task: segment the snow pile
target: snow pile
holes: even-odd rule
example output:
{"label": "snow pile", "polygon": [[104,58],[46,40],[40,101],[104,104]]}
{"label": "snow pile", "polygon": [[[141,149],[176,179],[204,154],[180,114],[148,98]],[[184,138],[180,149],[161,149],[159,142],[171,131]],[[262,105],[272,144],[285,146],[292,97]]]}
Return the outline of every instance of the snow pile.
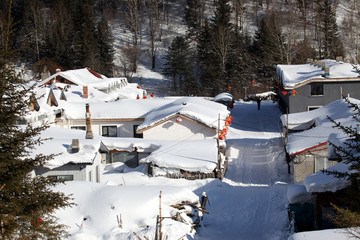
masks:
{"label": "snow pile", "polygon": [[350,236],[349,233],[342,229],[330,229],[328,230],[313,231],[307,232],[302,232],[296,233],[292,235],[287,239],[289,240],[355,240],[356,238]]}
{"label": "snow pile", "polygon": [[192,203],[194,205],[198,205],[199,199],[193,192],[186,188],[182,187],[158,186],[112,186],[95,183],[71,181],[58,186],[54,190],[63,192],[66,194],[72,194],[74,201],[77,205],[69,208],[58,210],[55,214],[60,219],[60,223],[65,224],[69,227],[68,232],[73,235],[69,239],[136,239],[136,235],[142,239],[154,239],[156,227],[156,216],[160,214],[160,200],[161,202],[161,216],[166,217],[162,222],[162,232],[164,237],[167,236],[167,239],[179,239],[187,234],[194,235],[195,231],[191,231],[192,227],[191,217],[187,218],[189,223],[180,222],[172,219],[171,217],[175,217],[179,210],[170,206],[184,202]]}
{"label": "snow pile", "polygon": [[[289,133],[288,143],[286,147],[287,151],[290,155],[295,154],[301,151],[318,145],[328,141],[329,136],[332,135],[336,138],[341,139],[345,137],[342,131],[333,127],[335,125],[327,118],[329,117],[337,122],[341,122],[345,126],[350,126],[356,124],[355,120],[353,118],[354,113],[353,108],[350,108],[348,103],[343,99],[332,102],[332,103],[312,111],[289,114],[285,114],[281,116],[281,119],[283,126],[287,126],[289,130],[304,130],[300,132]],[[360,105],[360,101],[356,99],[350,98],[350,102]]]}
{"label": "snow pile", "polygon": [[310,203],[314,201],[314,199],[309,192],[308,193],[304,185],[300,184],[293,184],[288,187],[287,196],[288,201],[290,204],[305,203]]}
{"label": "snow pile", "polygon": [[[311,79],[326,79],[324,75],[324,70],[320,67],[316,66],[312,64],[301,64],[297,65],[277,65],[276,73],[280,78],[282,85],[285,89],[292,89],[297,85],[305,82]],[[350,63],[338,62],[334,60],[325,59],[325,60],[320,61],[325,63],[326,66],[329,66],[329,79],[344,78],[358,78],[359,74]]]}
{"label": "snow pile", "polygon": [[180,114],[190,118],[206,125],[212,128],[216,128],[217,129],[219,125],[218,120],[220,117],[220,129],[224,128],[224,124],[225,119],[229,114],[227,107],[219,103],[213,102],[200,97],[181,97],[167,104],[154,109],[145,116],[145,120],[142,124],[138,126],[138,130],[144,129],[157,123],[161,121],[169,118],[176,115],[176,114]]}
{"label": "snow pile", "polygon": [[[334,192],[338,191],[347,187],[350,185],[350,181],[346,179],[341,178],[337,178],[332,175],[328,175],[322,172],[317,172],[315,173],[310,175],[305,178],[304,183],[306,189],[309,193],[322,192],[330,192],[328,191]],[[326,170],[330,171],[347,172],[349,166],[341,162],[331,167]]]}

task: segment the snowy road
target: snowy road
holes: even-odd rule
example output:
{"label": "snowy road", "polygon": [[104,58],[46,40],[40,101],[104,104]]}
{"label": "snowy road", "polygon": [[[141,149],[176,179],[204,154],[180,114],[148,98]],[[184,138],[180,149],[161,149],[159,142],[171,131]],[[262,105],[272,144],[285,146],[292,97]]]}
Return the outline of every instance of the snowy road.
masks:
{"label": "snowy road", "polygon": [[285,162],[285,157],[278,128],[280,113],[276,105],[269,102],[263,102],[259,112],[256,103],[237,103],[232,111],[234,119],[229,132],[227,144],[227,156],[229,160],[229,168],[223,183],[217,180],[210,183],[197,190],[199,195],[201,191],[206,191],[209,197],[210,203],[208,207],[210,214],[204,217],[203,228],[199,230],[198,239],[209,239],[274,240],[280,240],[287,239],[287,229],[288,223],[286,207],[286,198],[287,184],[290,180],[287,171],[287,166]]}

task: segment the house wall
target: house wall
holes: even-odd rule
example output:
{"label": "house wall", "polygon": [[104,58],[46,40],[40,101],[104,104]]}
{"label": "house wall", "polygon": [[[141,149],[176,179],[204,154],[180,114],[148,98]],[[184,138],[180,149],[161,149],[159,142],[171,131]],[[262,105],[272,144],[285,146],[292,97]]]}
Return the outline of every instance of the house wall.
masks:
{"label": "house wall", "polygon": [[283,113],[286,113],[286,106],[289,106],[289,113],[293,113],[307,111],[309,106],[318,107],[323,106],[328,104],[341,98],[341,92],[343,96],[349,95],[354,98],[360,99],[360,82],[347,82],[344,81],[340,82],[323,82],[323,95],[315,96],[311,96],[311,83],[302,86],[295,89],[297,93],[295,95],[289,94],[285,96],[281,93],[279,93],[280,97],[280,103],[279,103],[282,108]]}
{"label": "house wall", "polygon": [[57,176],[72,175],[74,181],[86,181],[86,170],[85,172],[86,165],[84,164],[67,164],[53,169],[45,168],[39,168],[35,170],[35,174],[37,175],[41,175],[45,177],[52,176]]}
{"label": "house wall", "polygon": [[[134,126],[136,125],[140,125],[143,121],[143,119],[129,120],[130,121],[120,120],[98,120],[96,119],[91,121],[92,125],[92,131],[97,134],[102,135],[102,127],[105,126],[116,126],[117,128],[117,137],[134,137]],[[71,120],[67,121],[63,120],[58,120],[56,121],[56,125],[61,127],[68,128],[74,127],[77,126],[86,126],[85,122],[85,118],[84,120]]]}
{"label": "house wall", "polygon": [[182,117],[182,122],[177,124],[176,120],[177,116],[167,121],[155,126],[148,129],[143,132],[143,139],[156,139],[163,140],[161,139],[174,140],[186,140],[207,139],[211,139],[216,137],[216,130],[207,126],[196,121],[192,120]]}
{"label": "house wall", "polygon": [[93,164],[74,164],[70,163],[53,169],[46,168],[44,167],[35,169],[35,175],[41,175],[45,177],[52,176],[59,176],[72,175],[74,181],[83,181],[100,182],[101,180],[101,170],[100,166],[101,160],[101,154],[98,153],[95,157],[94,160]]}
{"label": "house wall", "polygon": [[311,153],[310,151],[309,151],[305,153],[292,156],[293,164],[293,171],[294,181],[296,182],[300,182],[304,181],[305,177],[316,172],[334,165],[338,162],[336,161],[332,161],[327,159],[328,147],[320,146],[320,147],[312,149]]}

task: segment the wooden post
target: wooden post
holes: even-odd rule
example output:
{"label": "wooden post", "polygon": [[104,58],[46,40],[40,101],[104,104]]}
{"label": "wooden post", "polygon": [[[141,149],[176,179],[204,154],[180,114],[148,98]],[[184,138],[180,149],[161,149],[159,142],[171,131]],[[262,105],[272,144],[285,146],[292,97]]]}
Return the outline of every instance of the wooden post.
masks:
{"label": "wooden post", "polygon": [[221,175],[220,162],[220,146],[219,142],[220,128],[220,112],[218,115],[218,122],[217,137],[217,151],[218,149],[217,154],[218,161],[217,172],[217,179],[218,177],[220,180]]}
{"label": "wooden post", "polygon": [[161,221],[162,223],[161,210],[161,197],[162,191],[160,191],[159,200],[159,240],[162,240],[162,229],[161,231],[162,226]]}

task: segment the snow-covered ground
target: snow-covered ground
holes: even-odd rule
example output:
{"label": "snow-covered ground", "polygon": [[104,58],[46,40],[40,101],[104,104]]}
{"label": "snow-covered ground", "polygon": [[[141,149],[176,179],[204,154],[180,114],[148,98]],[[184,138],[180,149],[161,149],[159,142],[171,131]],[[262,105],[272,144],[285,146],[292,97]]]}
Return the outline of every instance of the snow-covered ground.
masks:
{"label": "snow-covered ground", "polygon": [[[163,192],[163,216],[171,215],[174,210],[169,206],[180,201],[195,201],[200,198],[204,191],[210,199],[206,209],[210,213],[204,215],[202,226],[196,231],[191,232],[189,225],[168,220],[164,221],[163,233],[171,239],[197,239],[201,240],[222,239],[287,239],[288,235],[287,199],[286,197],[287,187],[291,180],[287,172],[285,157],[278,127],[280,112],[276,104],[264,100],[259,111],[255,102],[236,102],[232,110],[233,122],[229,130],[227,156],[229,160],[229,168],[223,181],[216,179],[197,180],[171,179],[160,177],[148,177],[143,166],[133,170],[122,165],[105,165],[102,173],[101,184],[92,183],[72,182],[65,186],[58,186],[59,190],[74,194],[75,201],[78,205],[72,208],[58,211],[57,215],[62,223],[69,225],[69,231],[72,235],[71,239],[137,239],[136,235],[143,239],[154,239],[156,217],[159,213],[159,193]],[[119,227],[120,215],[122,220],[122,228]]]}

